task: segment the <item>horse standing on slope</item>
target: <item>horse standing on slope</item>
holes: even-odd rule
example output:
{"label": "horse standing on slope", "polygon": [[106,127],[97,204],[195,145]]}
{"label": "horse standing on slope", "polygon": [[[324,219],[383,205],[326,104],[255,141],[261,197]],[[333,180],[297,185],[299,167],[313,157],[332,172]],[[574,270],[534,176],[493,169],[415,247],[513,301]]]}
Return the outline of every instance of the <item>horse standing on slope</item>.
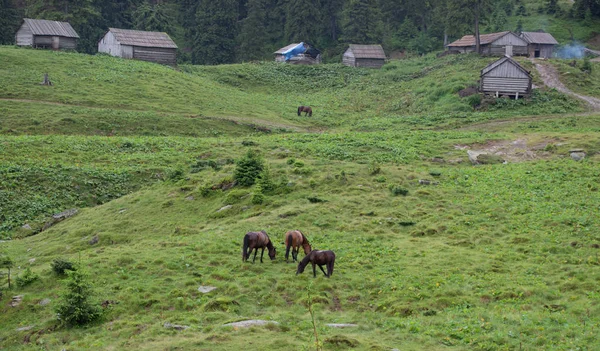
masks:
{"label": "horse standing on slope", "polygon": [[259,248],[262,249],[261,253],[260,262],[263,263],[263,258],[265,247],[268,249],[268,254],[271,260],[274,260],[276,255],[276,250],[271,241],[269,237],[265,231],[258,232],[249,232],[244,235],[243,244],[242,259],[244,263],[248,258],[254,249],[254,256],[252,262],[254,263]]}
{"label": "horse standing on slope", "polygon": [[307,115],[312,117],[312,108],[309,106],[299,106],[298,109],[297,114],[298,112],[298,116],[301,116],[301,113],[304,112],[306,117]]}
{"label": "horse standing on slope", "polygon": [[292,249],[292,257],[294,262],[297,262],[297,256],[301,245],[302,246],[306,255],[308,255],[312,250],[311,246],[307,239],[301,231],[297,230],[289,231],[285,234],[285,243],[286,249],[285,258],[287,263],[289,256],[290,246]]}
{"label": "horse standing on slope", "polygon": [[[302,273],[309,262],[312,263],[313,271],[313,276],[316,277],[316,265],[318,265],[322,272],[329,278],[333,272],[335,259],[335,255],[333,251],[320,251],[316,250],[312,251],[300,261],[297,271],[296,275]],[[327,274],[323,269],[323,265],[327,265]]]}

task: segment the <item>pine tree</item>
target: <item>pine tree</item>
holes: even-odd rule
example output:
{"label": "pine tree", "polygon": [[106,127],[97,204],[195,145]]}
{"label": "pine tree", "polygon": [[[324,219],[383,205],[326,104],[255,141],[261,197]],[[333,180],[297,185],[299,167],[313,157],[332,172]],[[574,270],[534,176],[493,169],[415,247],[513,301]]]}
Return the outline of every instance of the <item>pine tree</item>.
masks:
{"label": "pine tree", "polygon": [[199,64],[207,64],[212,65],[217,64],[232,63],[235,59],[235,43],[238,12],[237,2],[234,0],[202,0],[198,7],[196,15],[196,31],[194,39],[194,46],[192,54],[193,62]]}
{"label": "pine tree", "polygon": [[558,10],[558,1],[556,0],[547,0],[546,11],[546,13],[551,14],[556,14]]}
{"label": "pine tree", "polygon": [[239,47],[239,51],[238,58],[243,61],[256,60],[265,58],[266,54],[271,52],[265,49],[269,40],[266,25],[266,16],[268,0],[248,0],[247,5],[247,16],[242,22],[240,33],[238,37]]}
{"label": "pine tree", "polygon": [[307,42],[312,43],[316,41],[322,33],[321,30],[322,26],[321,23],[320,8],[321,8],[319,0],[290,0],[286,10],[285,33],[286,37],[289,42]]}
{"label": "pine tree", "polygon": [[91,284],[88,280],[88,276],[82,268],[78,266],[77,270],[71,271],[67,271],[68,278],[67,283],[67,290],[62,296],[62,300],[55,309],[58,319],[63,323],[67,325],[83,325],[93,321],[100,317],[101,313],[99,306],[93,304],[89,301],[93,293],[93,288]]}
{"label": "pine tree", "polygon": [[378,12],[377,5],[374,0],[350,0],[344,12],[345,19],[343,29],[343,41],[350,43],[363,44],[371,44],[381,42],[382,36],[382,30],[383,24]]}
{"label": "pine tree", "polygon": [[139,6],[135,11],[133,15],[134,27],[139,30],[173,33],[174,32],[174,28],[172,24],[175,20],[164,4],[158,3],[160,4],[151,5],[146,1]]}
{"label": "pine tree", "polygon": [[18,28],[19,22],[19,12],[13,0],[0,0],[0,44],[14,44],[14,34]]}

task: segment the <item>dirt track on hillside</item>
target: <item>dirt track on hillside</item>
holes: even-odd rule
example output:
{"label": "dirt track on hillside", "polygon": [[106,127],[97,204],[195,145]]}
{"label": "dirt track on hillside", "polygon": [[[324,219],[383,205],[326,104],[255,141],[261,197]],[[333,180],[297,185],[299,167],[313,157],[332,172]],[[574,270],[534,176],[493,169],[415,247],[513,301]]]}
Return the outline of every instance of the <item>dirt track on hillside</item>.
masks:
{"label": "dirt track on hillside", "polygon": [[533,62],[543,81],[546,86],[553,88],[561,92],[575,97],[586,102],[590,107],[594,111],[600,111],[600,99],[576,93],[567,88],[559,79],[559,74],[555,68],[549,64],[542,64],[538,62],[533,61]]}

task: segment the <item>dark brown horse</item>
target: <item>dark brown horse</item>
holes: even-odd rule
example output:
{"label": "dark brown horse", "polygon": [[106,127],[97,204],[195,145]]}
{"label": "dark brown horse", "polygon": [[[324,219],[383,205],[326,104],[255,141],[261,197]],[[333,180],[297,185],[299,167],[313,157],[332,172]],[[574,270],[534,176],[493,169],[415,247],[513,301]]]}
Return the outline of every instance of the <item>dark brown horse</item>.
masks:
{"label": "dark brown horse", "polygon": [[253,260],[252,262],[254,263],[259,248],[262,249],[261,253],[260,262],[263,263],[263,258],[265,247],[268,249],[268,254],[272,261],[274,258],[275,260],[276,250],[271,241],[269,237],[265,231],[258,232],[247,232],[243,240],[243,244],[242,259],[244,263],[252,252],[252,250],[255,250]]}
{"label": "dark brown horse", "polygon": [[[304,270],[308,263],[312,263],[313,271],[313,276],[316,277],[316,265],[318,265],[322,272],[329,278],[333,272],[335,259],[335,255],[333,251],[322,251],[316,250],[311,252],[303,258],[298,265],[297,274],[303,273]],[[327,265],[327,274],[323,269],[323,265]]]}
{"label": "dark brown horse", "polygon": [[304,112],[305,112],[305,116],[308,115],[308,116],[312,116],[312,108],[309,106],[299,106],[298,109],[298,116],[301,116],[301,113]]}
{"label": "dark brown horse", "polygon": [[312,250],[311,246],[307,239],[301,231],[297,230],[289,231],[285,234],[285,243],[286,249],[285,258],[287,263],[291,246],[292,250],[292,255],[293,261],[297,261],[297,256],[301,245],[302,246],[306,255],[308,255]]}

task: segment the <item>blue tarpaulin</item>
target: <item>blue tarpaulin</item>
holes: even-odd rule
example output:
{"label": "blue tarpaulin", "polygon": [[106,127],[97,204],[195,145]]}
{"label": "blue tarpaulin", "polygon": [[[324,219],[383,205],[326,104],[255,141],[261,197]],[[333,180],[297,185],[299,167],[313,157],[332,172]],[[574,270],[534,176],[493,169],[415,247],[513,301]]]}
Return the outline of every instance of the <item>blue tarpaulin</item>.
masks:
{"label": "blue tarpaulin", "polygon": [[290,60],[293,57],[303,53],[306,51],[306,46],[305,48],[303,41],[296,46],[284,52],[283,53],[284,56],[286,61]]}

